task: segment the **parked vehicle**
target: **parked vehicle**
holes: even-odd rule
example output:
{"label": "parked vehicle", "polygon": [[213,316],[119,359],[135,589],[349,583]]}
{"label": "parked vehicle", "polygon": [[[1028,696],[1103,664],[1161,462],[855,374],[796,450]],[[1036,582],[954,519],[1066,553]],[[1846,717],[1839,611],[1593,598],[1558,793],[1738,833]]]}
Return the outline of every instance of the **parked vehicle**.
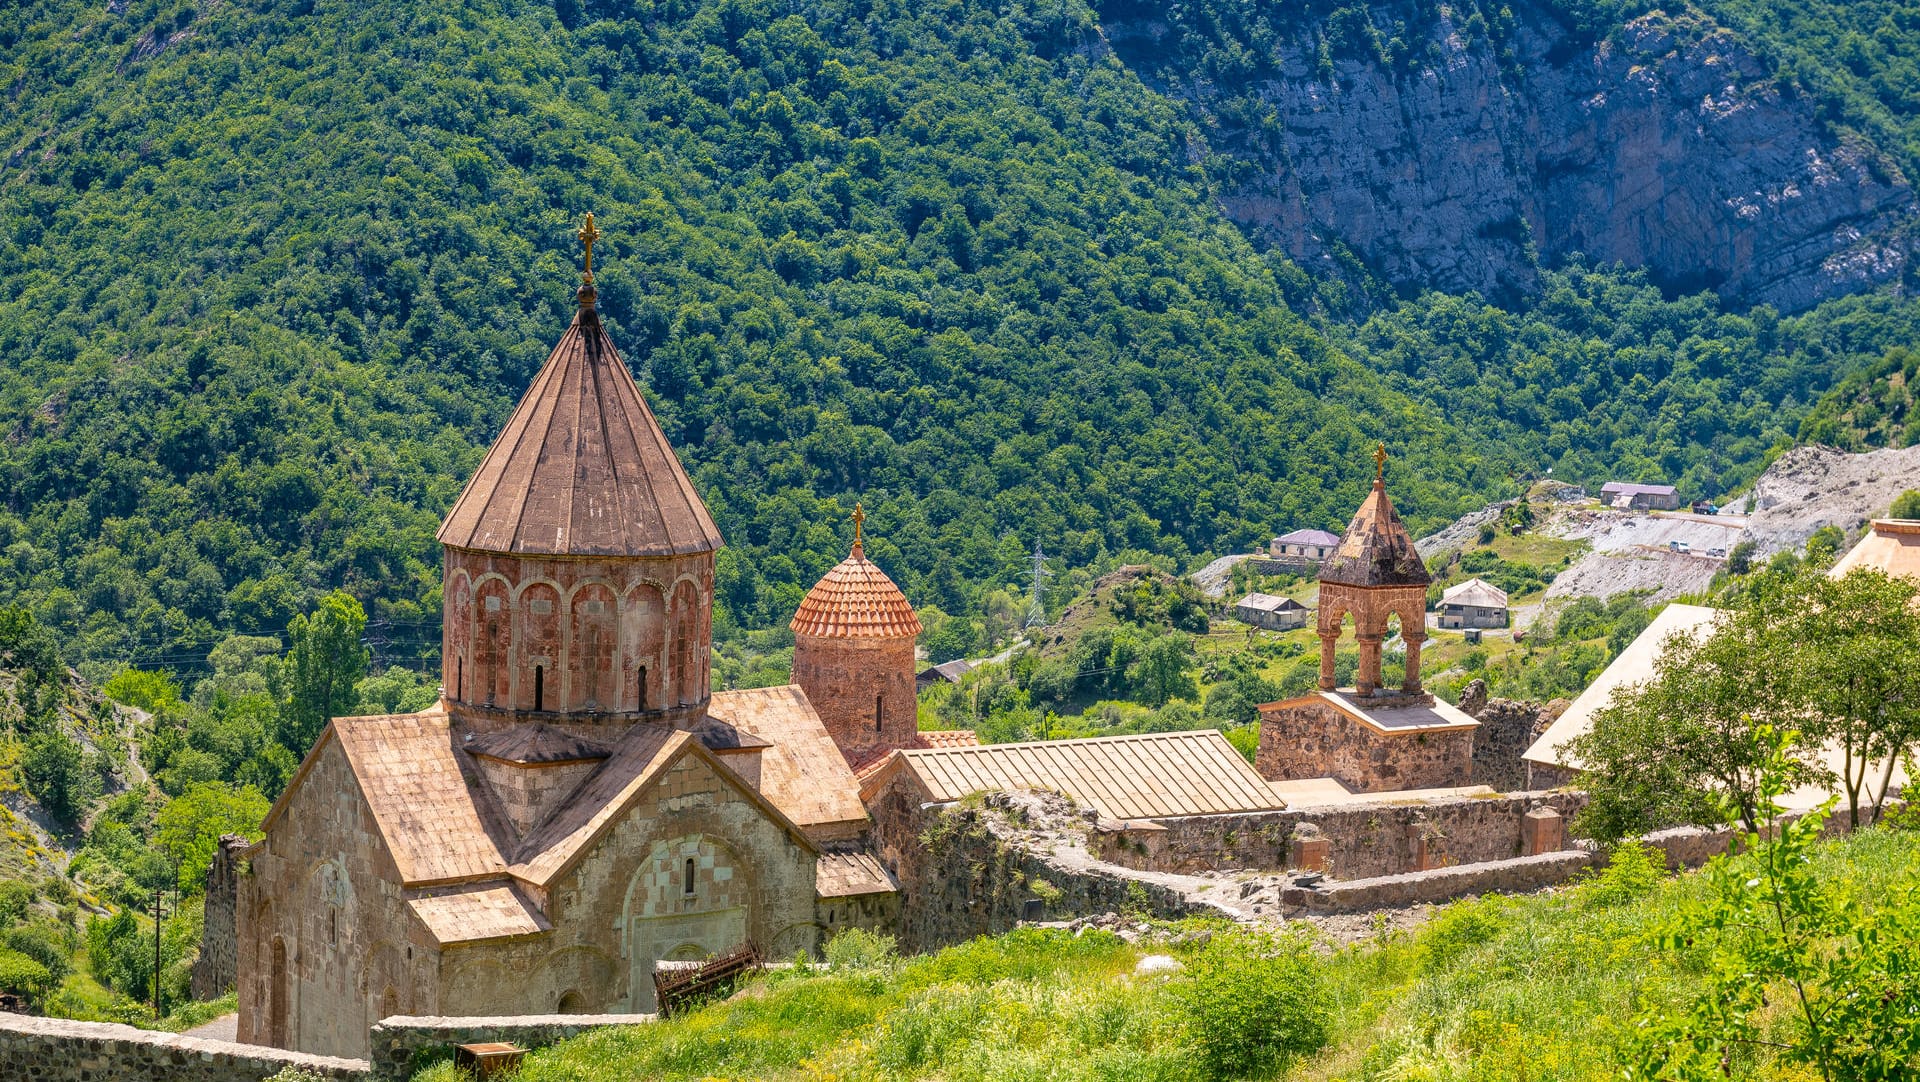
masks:
{"label": "parked vehicle", "polygon": [[1669,548],[1671,552],[1684,554],[1691,551],[1689,542],[1682,540],[1674,540],[1669,542]]}

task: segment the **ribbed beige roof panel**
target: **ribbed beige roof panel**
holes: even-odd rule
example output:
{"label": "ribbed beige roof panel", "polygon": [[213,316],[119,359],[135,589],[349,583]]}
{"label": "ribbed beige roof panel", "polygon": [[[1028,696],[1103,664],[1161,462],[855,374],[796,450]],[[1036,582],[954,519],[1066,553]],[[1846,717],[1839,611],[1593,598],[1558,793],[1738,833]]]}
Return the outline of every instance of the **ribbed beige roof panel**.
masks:
{"label": "ribbed beige roof panel", "polygon": [[935,801],[955,801],[976,792],[1027,788],[1057,791],[1111,819],[1165,818],[1285,808],[1285,802],[1217,730],[1202,731],[1008,744],[902,750],[897,753]]}
{"label": "ribbed beige roof panel", "polygon": [[663,556],[717,551],[721,535],[591,306],[591,292],[583,291],[583,304],[442,525],[437,538],[444,544],[479,551],[536,555]]}
{"label": "ribbed beige roof panel", "polygon": [[447,714],[437,709],[417,714],[334,719],[331,725],[396,865],[405,886],[471,879],[505,873],[508,867],[479,801],[482,788],[464,775]]}
{"label": "ribbed beige roof panel", "polygon": [[859,799],[858,781],[818,715],[798,685],[714,692],[708,706],[709,715],[771,742],[762,754],[760,784],[762,794],[800,827],[814,827],[832,823],[865,822],[868,814]]}

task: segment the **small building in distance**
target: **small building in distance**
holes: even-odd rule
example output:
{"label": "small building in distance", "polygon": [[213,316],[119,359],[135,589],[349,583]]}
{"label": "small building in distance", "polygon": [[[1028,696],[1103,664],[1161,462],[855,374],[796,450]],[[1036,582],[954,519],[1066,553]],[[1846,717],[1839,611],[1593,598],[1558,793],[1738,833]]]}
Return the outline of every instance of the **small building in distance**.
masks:
{"label": "small building in distance", "polygon": [[1234,618],[1244,623],[1269,630],[1284,631],[1297,629],[1305,626],[1311,610],[1291,598],[1256,592],[1247,595],[1237,602],[1233,610]]}
{"label": "small building in distance", "polygon": [[1498,588],[1478,578],[1472,578],[1449,588],[1443,592],[1439,613],[1438,626],[1443,629],[1490,628],[1505,628],[1509,622],[1508,595]]}
{"label": "small building in distance", "polygon": [[974,668],[973,663],[962,659],[955,659],[922,669],[915,677],[916,691],[922,691],[939,683],[958,684],[963,676]]}
{"label": "small building in distance", "polygon": [[1676,488],[1670,485],[1609,482],[1601,487],[1601,502],[1608,507],[1625,510],[1673,510],[1681,507],[1681,500]]}
{"label": "small building in distance", "polygon": [[1269,544],[1269,557],[1272,562],[1283,565],[1286,569],[1301,572],[1316,570],[1319,564],[1332,555],[1340,540],[1339,536],[1327,531],[1314,529],[1300,529],[1272,539]]}

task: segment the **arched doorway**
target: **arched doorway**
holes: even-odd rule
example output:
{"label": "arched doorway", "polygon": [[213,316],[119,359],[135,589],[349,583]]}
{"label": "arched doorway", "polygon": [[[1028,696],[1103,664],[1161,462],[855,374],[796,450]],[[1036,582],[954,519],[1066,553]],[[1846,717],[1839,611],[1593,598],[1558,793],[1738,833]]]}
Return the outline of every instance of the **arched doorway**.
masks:
{"label": "arched doorway", "polygon": [[274,937],[271,948],[271,962],[269,970],[268,1013],[269,1044],[278,1048],[290,1048],[289,1013],[289,979],[286,945],[282,938]]}

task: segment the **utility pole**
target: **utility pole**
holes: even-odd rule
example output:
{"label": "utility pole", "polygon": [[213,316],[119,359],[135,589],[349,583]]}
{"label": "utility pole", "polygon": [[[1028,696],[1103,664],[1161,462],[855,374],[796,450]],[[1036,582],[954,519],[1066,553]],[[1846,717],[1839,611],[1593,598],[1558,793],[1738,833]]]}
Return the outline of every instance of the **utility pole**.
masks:
{"label": "utility pole", "polygon": [[1027,628],[1044,627],[1046,620],[1043,590],[1044,580],[1053,574],[1045,567],[1045,558],[1040,544],[1037,538],[1032,558],[1033,563],[1031,597],[1031,604],[1025,624]]}
{"label": "utility pole", "polygon": [[153,911],[155,927],[154,944],[153,988],[154,1000],[154,1015],[157,1023],[163,1016],[161,997],[161,966],[163,906],[164,887],[156,887],[154,892]]}

